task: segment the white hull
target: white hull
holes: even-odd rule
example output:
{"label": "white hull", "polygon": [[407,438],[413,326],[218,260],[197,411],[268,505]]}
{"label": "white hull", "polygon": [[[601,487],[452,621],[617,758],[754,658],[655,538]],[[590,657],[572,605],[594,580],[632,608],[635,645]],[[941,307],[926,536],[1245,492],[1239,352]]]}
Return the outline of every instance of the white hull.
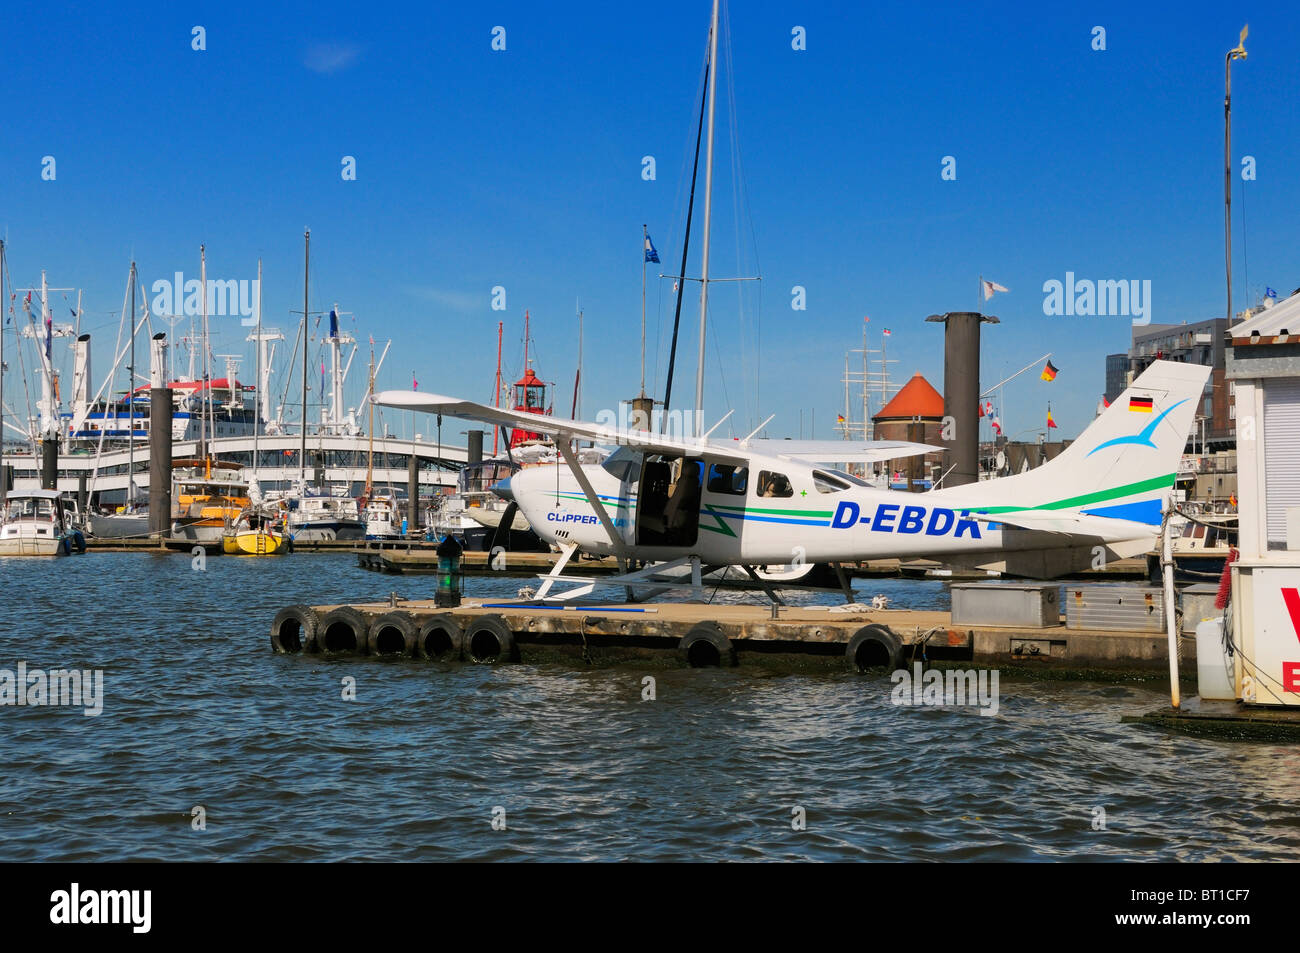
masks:
{"label": "white hull", "polygon": [[362,540],[366,534],[366,526],[360,521],[331,521],[329,522],[311,522],[289,526],[289,532],[295,541]]}
{"label": "white hull", "polygon": [[89,528],[92,535],[101,538],[146,538],[149,533],[149,519],[147,513],[136,513],[132,514],[112,514],[104,515],[92,514],[89,518]]}
{"label": "white hull", "polygon": [[68,554],[64,540],[60,537],[45,537],[15,536],[11,537],[0,538],[0,556],[60,556]]}

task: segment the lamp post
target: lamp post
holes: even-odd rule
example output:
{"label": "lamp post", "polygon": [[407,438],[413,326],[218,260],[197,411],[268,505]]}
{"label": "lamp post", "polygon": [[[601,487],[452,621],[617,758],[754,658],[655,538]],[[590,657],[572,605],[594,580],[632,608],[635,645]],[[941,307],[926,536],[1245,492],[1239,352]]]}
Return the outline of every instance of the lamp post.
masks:
{"label": "lamp post", "polygon": [[1225,163],[1224,167],[1225,233],[1225,256],[1227,287],[1227,319],[1230,323],[1233,318],[1232,291],[1231,199],[1231,124],[1230,120],[1231,100],[1231,65],[1234,59],[1245,59],[1247,54],[1243,44],[1248,32],[1248,24],[1241,29],[1238,45],[1226,54],[1225,63]]}

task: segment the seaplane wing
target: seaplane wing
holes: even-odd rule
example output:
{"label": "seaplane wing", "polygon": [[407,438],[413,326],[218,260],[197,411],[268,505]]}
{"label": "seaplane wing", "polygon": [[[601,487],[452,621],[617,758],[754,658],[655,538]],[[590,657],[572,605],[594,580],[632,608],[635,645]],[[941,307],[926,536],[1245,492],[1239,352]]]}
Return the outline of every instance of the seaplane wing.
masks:
{"label": "seaplane wing", "polygon": [[567,420],[546,415],[517,411],[430,393],[410,391],[384,391],[373,396],[372,400],[376,405],[424,413],[451,416],[548,435],[556,439],[557,444],[571,440],[586,440],[598,445],[630,445],[646,452],[693,456],[705,454],[719,460],[745,464],[755,451],[736,441],[678,439],[664,435],[632,429],[626,429],[585,421]]}
{"label": "seaplane wing", "polygon": [[827,465],[838,463],[872,463],[943,451],[942,447],[902,441],[798,440],[752,439],[743,445],[756,453],[806,462]]}

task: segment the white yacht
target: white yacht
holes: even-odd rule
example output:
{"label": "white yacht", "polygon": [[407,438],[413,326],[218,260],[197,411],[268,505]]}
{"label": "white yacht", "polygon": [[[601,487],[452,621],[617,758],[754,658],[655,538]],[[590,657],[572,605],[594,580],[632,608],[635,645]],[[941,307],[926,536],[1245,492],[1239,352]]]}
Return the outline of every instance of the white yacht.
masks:
{"label": "white yacht", "polygon": [[300,494],[284,498],[288,508],[287,525],[288,531],[295,541],[359,540],[366,536],[366,524],[363,520],[356,500],[347,494],[348,486],[336,485],[325,490],[310,486],[304,487]]}
{"label": "white yacht", "polygon": [[6,496],[3,511],[0,515],[0,556],[14,555],[27,556],[59,556],[84,551],[84,539],[78,544],[78,532],[72,524],[59,493],[53,490],[10,491]]}
{"label": "white yacht", "polygon": [[364,535],[366,539],[395,539],[401,537],[402,505],[405,501],[399,497],[398,492],[390,488],[373,488],[370,496],[367,500],[364,513]]}

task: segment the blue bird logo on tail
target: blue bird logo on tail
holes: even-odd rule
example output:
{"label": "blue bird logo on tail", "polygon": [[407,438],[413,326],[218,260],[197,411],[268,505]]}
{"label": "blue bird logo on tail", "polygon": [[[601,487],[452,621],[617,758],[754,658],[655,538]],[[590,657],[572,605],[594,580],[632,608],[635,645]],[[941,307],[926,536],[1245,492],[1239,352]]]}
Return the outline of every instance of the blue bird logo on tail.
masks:
{"label": "blue bird logo on tail", "polygon": [[1189,399],[1185,398],[1172,405],[1156,417],[1138,434],[1113,438],[1100,444],[1087,454],[1087,457],[1107,447],[1130,444],[1155,448],[1155,444],[1151,438],[1161,421],[1173,410]]}

